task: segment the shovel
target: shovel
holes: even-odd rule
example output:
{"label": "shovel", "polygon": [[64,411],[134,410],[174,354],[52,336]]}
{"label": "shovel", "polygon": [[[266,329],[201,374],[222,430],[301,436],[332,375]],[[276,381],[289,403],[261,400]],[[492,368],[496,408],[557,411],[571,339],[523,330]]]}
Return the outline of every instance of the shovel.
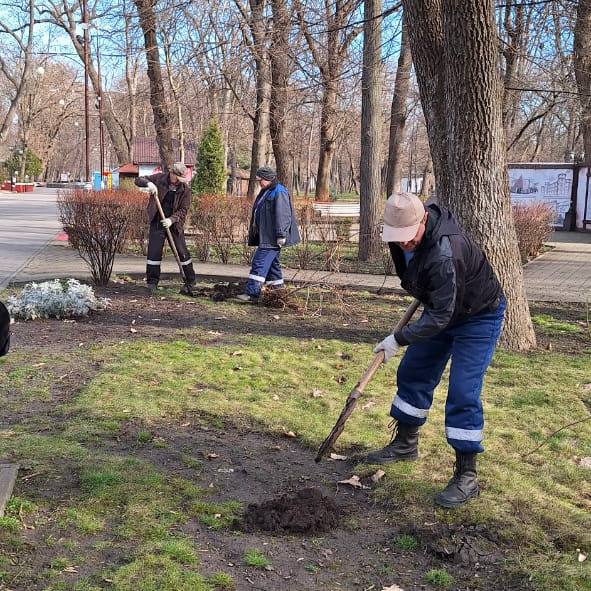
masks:
{"label": "shovel", "polygon": [[[323,456],[332,448],[343,431],[346,422],[352,413],[360,397],[378,369],[383,364],[385,355],[384,351],[379,351],[375,356],[371,364],[358,382],[348,396],[344,407],[338,419],[330,433],[320,447],[314,462],[320,462]],[[396,325],[392,333],[394,333],[401,329],[408,323],[421,303],[415,299],[409,306],[402,317]]]}
{"label": "shovel", "polygon": [[[196,297],[193,292],[192,287],[186,276],[185,271],[180,259],[170,228],[165,228],[166,235],[177,263],[181,276],[186,288],[188,296]],[[158,209],[161,221],[166,219],[163,209],[157,194],[152,194]]]}

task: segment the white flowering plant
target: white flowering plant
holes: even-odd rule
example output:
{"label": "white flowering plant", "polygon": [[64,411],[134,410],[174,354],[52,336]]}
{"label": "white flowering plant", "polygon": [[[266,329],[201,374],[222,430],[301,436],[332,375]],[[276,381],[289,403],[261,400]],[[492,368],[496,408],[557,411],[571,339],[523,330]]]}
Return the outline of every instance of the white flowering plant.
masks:
{"label": "white flowering plant", "polygon": [[91,286],[83,284],[75,279],[61,280],[56,280],[39,283],[28,283],[22,290],[18,296],[13,296],[8,299],[6,305],[12,317],[24,320],[33,320],[39,318],[55,318],[60,319],[87,316],[90,311],[103,310],[109,305],[109,300],[105,298],[97,298]]}

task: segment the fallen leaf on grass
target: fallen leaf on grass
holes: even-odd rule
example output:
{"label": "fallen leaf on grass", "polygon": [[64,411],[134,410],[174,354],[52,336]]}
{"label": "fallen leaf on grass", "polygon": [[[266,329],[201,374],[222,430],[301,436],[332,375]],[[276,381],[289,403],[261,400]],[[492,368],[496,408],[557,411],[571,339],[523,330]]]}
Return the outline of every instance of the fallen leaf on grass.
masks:
{"label": "fallen leaf on grass", "polygon": [[394,585],[387,587],[385,587],[381,590],[384,591],[404,591],[402,588],[395,584]]}
{"label": "fallen leaf on grass", "polygon": [[380,469],[379,469],[371,476],[371,480],[375,483],[379,482],[385,475],[385,471]]}
{"label": "fallen leaf on grass", "polygon": [[210,460],[218,458],[218,454],[214,453],[208,453],[206,458]]}
{"label": "fallen leaf on grass", "polygon": [[231,356],[239,356],[243,355],[244,352],[242,350],[239,350],[232,352]]}
{"label": "fallen leaf on grass", "polygon": [[133,328],[132,326],[130,329],[131,334],[132,333],[136,333],[138,332],[137,329]]}
{"label": "fallen leaf on grass", "polygon": [[281,317],[277,315],[273,315],[273,317],[275,320],[279,320],[280,318]]}
{"label": "fallen leaf on grass", "polygon": [[312,395],[314,398],[318,398],[323,396],[323,391],[317,388],[316,388],[312,391]]}
{"label": "fallen leaf on grass", "polygon": [[584,562],[587,558],[587,554],[585,554],[579,549],[577,549],[578,557],[578,562],[580,563]]}
{"label": "fallen leaf on grass", "polygon": [[243,367],[239,366],[236,366],[232,368],[234,372],[235,371],[239,371],[243,370]]}
{"label": "fallen leaf on grass", "polygon": [[586,391],[591,391],[591,383],[588,383],[583,385],[583,390]]}
{"label": "fallen leaf on grass", "polygon": [[293,438],[297,437],[296,433],[292,431],[288,431],[283,434],[288,437]]}
{"label": "fallen leaf on grass", "polygon": [[192,424],[189,422],[184,422],[186,423],[182,423],[180,426],[184,428],[188,427]]}
{"label": "fallen leaf on grass", "polygon": [[585,458],[581,458],[578,463],[582,467],[591,469],[591,457],[583,457]]}
{"label": "fallen leaf on grass", "polygon": [[281,398],[277,395],[273,395],[272,399],[275,401],[281,400],[279,399]]}
{"label": "fallen leaf on grass", "polygon": [[72,566],[68,566],[63,569],[63,572],[70,573],[78,573],[78,571],[76,567]]}
{"label": "fallen leaf on grass", "polygon": [[348,459],[348,456],[336,454],[337,453],[331,453],[329,457],[330,457],[330,459],[337,461],[344,461]]}
{"label": "fallen leaf on grass", "polygon": [[344,484],[349,485],[355,488],[368,488],[361,483],[359,476],[355,475],[352,475],[349,479],[343,480],[338,482],[338,484]]}
{"label": "fallen leaf on grass", "polygon": [[361,407],[363,409],[361,410],[366,410],[370,409],[376,405],[376,402],[372,400],[370,400]]}

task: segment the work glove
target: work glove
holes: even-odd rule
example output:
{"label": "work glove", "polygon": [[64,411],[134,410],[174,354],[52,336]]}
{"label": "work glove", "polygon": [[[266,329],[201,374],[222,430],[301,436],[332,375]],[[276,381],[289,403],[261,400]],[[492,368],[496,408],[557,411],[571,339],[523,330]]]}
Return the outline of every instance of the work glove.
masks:
{"label": "work glove", "polygon": [[148,182],[147,187],[151,195],[157,195],[158,190],[155,184],[151,182]]}
{"label": "work glove", "polygon": [[284,246],[285,246],[286,242],[286,238],[278,238],[277,240],[277,244],[280,248]]}
{"label": "work glove", "polygon": [[161,221],[162,226],[166,229],[170,228],[172,226],[173,222],[170,218],[166,218],[162,220]]}
{"label": "work glove", "polygon": [[384,350],[384,363],[388,362],[397,352],[400,347],[400,344],[396,340],[393,334],[390,334],[383,340],[374,348],[374,354]]}

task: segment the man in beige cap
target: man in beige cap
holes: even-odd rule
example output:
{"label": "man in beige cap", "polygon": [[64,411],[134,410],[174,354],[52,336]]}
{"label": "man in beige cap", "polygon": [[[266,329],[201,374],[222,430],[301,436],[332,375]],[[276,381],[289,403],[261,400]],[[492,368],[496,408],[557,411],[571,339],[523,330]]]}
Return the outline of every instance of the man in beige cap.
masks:
{"label": "man in beige cap", "polygon": [[401,347],[408,346],[397,370],[397,390],[390,413],[396,423],[394,435],[389,445],[365,457],[368,463],[381,463],[417,459],[419,430],[426,420],[431,406],[434,392],[450,359],[451,363],[445,418],[446,437],[456,454],[455,471],[446,488],[435,497],[439,505],[450,508],[459,506],[479,493],[476,470],[476,456],[483,451],[483,411],[480,397],[484,375],[493,355],[502,325],[506,302],[497,277],[481,249],[467,236],[447,209],[434,204],[425,205],[412,193],[395,193],[388,199],[385,210],[382,240],[388,243],[397,273],[403,288],[423,304],[423,312],[419,318],[394,334],[388,335],[374,350],[385,352],[385,362],[389,361]]}
{"label": "man in beige cap", "polygon": [[[187,247],[183,227],[191,205],[191,191],[186,179],[187,168],[183,162],[177,162],[171,167],[170,172],[157,173],[146,177],[138,177],[135,181],[136,186],[149,189],[151,198],[148,203],[147,210],[149,225],[149,236],[146,275],[147,286],[150,291],[155,291],[160,279],[160,271],[163,249],[166,238],[165,230],[169,228],[177,249],[184,271],[187,283],[191,285],[195,283],[195,273],[191,257]],[[155,199],[160,199],[165,218],[161,220]],[[180,292],[188,293],[189,289],[185,284]]]}

